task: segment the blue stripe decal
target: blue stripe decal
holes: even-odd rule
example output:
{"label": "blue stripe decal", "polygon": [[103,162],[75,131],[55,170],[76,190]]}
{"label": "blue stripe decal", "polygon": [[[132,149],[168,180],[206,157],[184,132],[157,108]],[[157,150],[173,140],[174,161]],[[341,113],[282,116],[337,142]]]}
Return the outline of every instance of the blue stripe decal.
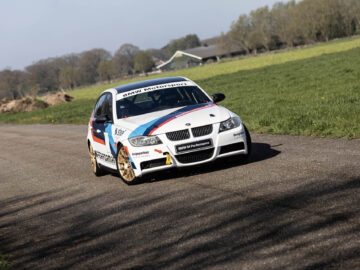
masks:
{"label": "blue stripe decal", "polygon": [[156,128],[168,120],[177,116],[185,112],[186,112],[213,104],[212,102],[208,102],[210,103],[206,103],[191,105],[187,106],[180,109],[169,114],[151,121],[142,125],[137,128],[129,135],[128,139],[138,136],[146,136],[155,128]]}
{"label": "blue stripe decal", "polygon": [[128,138],[132,138],[138,136],[143,136],[146,132],[146,130],[150,127],[152,127],[155,122],[156,122],[161,118],[156,118],[158,119],[153,120],[138,127],[130,134]]}
{"label": "blue stripe decal", "polygon": [[110,147],[111,152],[114,157],[116,156],[117,151],[114,140],[112,134],[112,124],[105,124],[105,132],[109,133],[108,134],[109,141]]}

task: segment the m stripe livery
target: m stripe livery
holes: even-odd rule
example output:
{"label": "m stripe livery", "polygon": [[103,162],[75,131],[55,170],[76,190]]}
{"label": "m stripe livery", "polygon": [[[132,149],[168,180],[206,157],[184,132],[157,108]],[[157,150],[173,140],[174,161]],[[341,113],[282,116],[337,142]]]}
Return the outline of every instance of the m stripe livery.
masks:
{"label": "m stripe livery", "polygon": [[169,114],[149,122],[142,125],[135,129],[129,136],[129,138],[132,138],[138,136],[146,136],[151,135],[159,128],[169,122],[175,119],[185,115],[193,112],[196,111],[214,106],[216,106],[217,105],[211,102],[212,103],[206,103],[187,106]]}

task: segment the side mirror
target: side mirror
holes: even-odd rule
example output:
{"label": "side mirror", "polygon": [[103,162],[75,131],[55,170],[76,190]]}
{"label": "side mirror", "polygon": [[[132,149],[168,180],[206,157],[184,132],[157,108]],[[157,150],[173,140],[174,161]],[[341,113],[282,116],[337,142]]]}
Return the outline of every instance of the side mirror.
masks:
{"label": "side mirror", "polygon": [[95,120],[96,123],[104,123],[108,121],[108,122],[112,122],[112,119],[107,115],[101,115],[95,118]]}
{"label": "side mirror", "polygon": [[216,93],[212,95],[212,96],[214,103],[220,102],[221,101],[225,99],[225,95],[222,93]]}

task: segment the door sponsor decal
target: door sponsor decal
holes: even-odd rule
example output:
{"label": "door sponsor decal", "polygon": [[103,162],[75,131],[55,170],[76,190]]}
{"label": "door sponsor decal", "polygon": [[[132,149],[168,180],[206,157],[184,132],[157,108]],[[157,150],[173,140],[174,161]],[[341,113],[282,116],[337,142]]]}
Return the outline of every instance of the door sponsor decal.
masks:
{"label": "door sponsor decal", "polygon": [[109,155],[104,154],[97,151],[95,151],[95,154],[96,158],[97,158],[106,162],[113,164],[115,164],[115,158]]}

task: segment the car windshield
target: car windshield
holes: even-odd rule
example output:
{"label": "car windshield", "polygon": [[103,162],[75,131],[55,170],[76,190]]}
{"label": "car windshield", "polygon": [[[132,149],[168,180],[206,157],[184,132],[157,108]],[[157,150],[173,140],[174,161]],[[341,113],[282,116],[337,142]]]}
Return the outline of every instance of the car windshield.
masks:
{"label": "car windshield", "polygon": [[116,102],[117,115],[118,119],[130,117],[157,111],[197,104],[206,103],[212,101],[196,86],[181,86],[183,87],[167,88],[163,89],[149,92],[142,93],[137,95],[128,97],[121,99]]}

